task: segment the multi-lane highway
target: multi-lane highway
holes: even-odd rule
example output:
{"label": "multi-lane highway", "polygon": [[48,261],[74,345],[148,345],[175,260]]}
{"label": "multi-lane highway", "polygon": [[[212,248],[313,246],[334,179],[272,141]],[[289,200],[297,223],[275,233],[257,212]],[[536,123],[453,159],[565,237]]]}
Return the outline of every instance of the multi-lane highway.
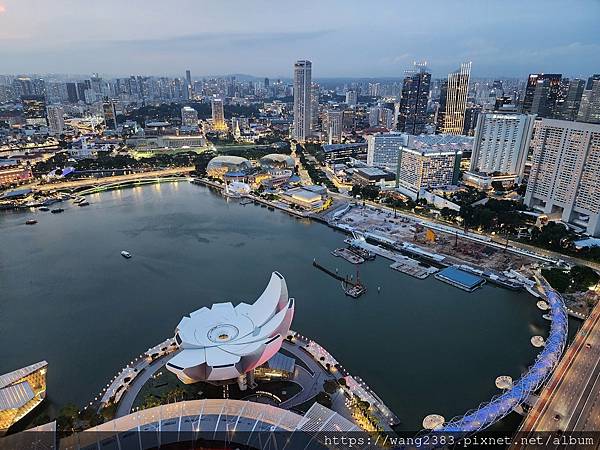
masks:
{"label": "multi-lane highway", "polygon": [[[541,393],[539,399],[523,422],[520,431],[525,436],[533,436],[539,432],[552,432],[556,437],[573,432],[588,432],[600,430],[600,303],[594,309],[578,333],[559,364],[550,380]],[[530,446],[515,445],[515,448],[526,448]]]}

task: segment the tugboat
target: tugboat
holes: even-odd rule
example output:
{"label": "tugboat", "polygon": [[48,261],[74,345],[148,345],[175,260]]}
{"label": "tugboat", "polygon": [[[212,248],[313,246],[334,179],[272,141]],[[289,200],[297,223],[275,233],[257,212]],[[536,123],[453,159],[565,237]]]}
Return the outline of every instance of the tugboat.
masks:
{"label": "tugboat", "polygon": [[30,219],[25,222],[26,225],[33,225],[37,224],[37,220],[34,219]]}
{"label": "tugboat", "polygon": [[64,209],[60,208],[56,208],[56,209],[51,210],[51,213],[56,214],[64,212]]}
{"label": "tugboat", "polygon": [[122,256],[127,259],[130,259],[132,256],[133,255],[129,252],[124,250],[120,252],[121,256]]}

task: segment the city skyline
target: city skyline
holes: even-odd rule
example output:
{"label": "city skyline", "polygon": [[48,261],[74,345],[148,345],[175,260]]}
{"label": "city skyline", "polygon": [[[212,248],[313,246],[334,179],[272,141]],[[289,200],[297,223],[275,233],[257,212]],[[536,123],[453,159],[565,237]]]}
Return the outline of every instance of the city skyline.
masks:
{"label": "city skyline", "polygon": [[[214,2],[182,1],[175,10],[165,3],[135,1],[117,5],[113,0],[97,4],[84,4],[71,0],[54,1],[50,8],[45,2],[2,0],[0,6],[0,55],[3,61],[3,73],[38,73],[175,74],[189,69],[196,75],[248,73],[258,76],[289,77],[289,65],[298,59],[309,59],[319,68],[314,77],[399,77],[416,60],[428,60],[434,77],[442,77],[455,68],[459,61],[473,60],[473,77],[500,76],[523,77],[530,73],[555,72],[571,76],[582,76],[595,72],[594,62],[600,58],[600,38],[595,31],[594,19],[600,12],[600,3],[594,0],[582,0],[578,9],[556,1],[542,2],[487,4],[471,1],[445,3],[438,1],[431,2],[428,15],[395,2],[383,1],[379,3],[380,9],[365,21],[365,12],[358,2],[328,2],[325,6],[309,0],[293,21],[272,2],[261,0],[240,7],[234,17],[227,6]],[[543,41],[529,38],[544,35]],[[552,34],[546,33],[548,29],[560,30]],[[552,11],[539,20],[544,11]],[[120,14],[112,14],[117,6]]]}

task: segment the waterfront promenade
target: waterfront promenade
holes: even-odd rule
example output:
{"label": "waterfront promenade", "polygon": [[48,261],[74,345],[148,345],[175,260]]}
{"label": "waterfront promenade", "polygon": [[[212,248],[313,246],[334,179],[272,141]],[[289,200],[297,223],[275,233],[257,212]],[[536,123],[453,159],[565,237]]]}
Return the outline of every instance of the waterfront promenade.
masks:
{"label": "waterfront promenade", "polygon": [[113,184],[137,181],[148,179],[182,175],[188,175],[194,171],[196,167],[191,166],[185,167],[170,168],[161,170],[155,170],[144,172],[140,172],[124,175],[119,175],[108,177],[96,177],[46,184],[36,184],[23,186],[22,188],[30,188],[40,192],[45,192],[59,190],[70,190],[85,187],[89,187],[107,184]]}
{"label": "waterfront promenade", "polygon": [[[600,430],[600,416],[598,412],[600,397],[600,303],[593,310],[590,316],[585,322],[554,372],[553,376],[542,391],[537,401],[522,424],[519,431],[527,436],[532,436],[537,432],[552,432],[553,436],[558,436],[564,432],[588,432]],[[530,446],[523,446],[517,445],[512,448],[530,448]]]}

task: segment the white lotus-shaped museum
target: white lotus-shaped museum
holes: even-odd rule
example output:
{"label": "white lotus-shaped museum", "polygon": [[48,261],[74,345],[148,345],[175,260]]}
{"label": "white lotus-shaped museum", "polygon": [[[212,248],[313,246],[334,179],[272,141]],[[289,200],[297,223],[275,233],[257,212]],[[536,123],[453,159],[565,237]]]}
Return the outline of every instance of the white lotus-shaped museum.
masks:
{"label": "white lotus-shaped museum", "polygon": [[167,369],[176,374],[181,381],[187,384],[203,381],[221,381],[235,379],[267,361],[278,352],[289,330],[294,312],[294,298],[288,298],[287,285],[282,275],[273,271],[269,284],[254,304],[241,303],[235,306],[228,302],[215,304],[210,308],[204,307],[183,318],[177,326],[175,338],[180,350],[166,365]]}

